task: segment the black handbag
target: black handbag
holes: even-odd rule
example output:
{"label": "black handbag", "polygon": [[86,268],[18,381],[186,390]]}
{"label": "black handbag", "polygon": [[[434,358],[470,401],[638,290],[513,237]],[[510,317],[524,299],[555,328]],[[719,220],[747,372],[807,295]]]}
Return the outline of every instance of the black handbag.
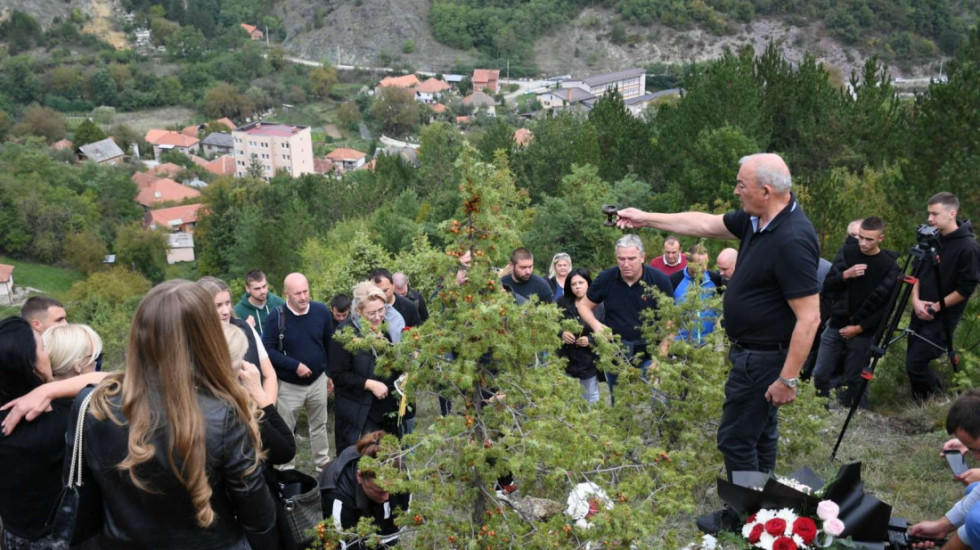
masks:
{"label": "black handbag", "polygon": [[74,439],[67,481],[60,497],[58,506],[53,510],[49,523],[52,539],[69,542],[73,546],[80,544],[101,533],[103,522],[103,512],[100,492],[98,486],[89,479],[86,484],[83,480],[83,444],[84,420],[92,394],[91,390],[83,400],[80,406],[75,426]]}
{"label": "black handbag", "polygon": [[288,470],[275,470],[276,485],[274,493],[277,505],[277,521],[283,550],[304,550],[312,546],[315,538],[316,527],[323,519],[319,487],[317,479],[293,469]]}

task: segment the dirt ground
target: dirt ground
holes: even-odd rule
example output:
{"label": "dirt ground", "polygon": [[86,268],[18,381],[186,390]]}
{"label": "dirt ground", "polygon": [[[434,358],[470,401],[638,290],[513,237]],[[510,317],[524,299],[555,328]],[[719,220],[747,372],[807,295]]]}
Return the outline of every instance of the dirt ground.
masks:
{"label": "dirt ground", "polygon": [[175,125],[185,126],[190,124],[192,119],[196,114],[195,110],[185,107],[166,107],[162,108],[150,109],[137,112],[119,113],[112,120],[112,125],[123,124],[144,135],[149,128],[169,128]]}

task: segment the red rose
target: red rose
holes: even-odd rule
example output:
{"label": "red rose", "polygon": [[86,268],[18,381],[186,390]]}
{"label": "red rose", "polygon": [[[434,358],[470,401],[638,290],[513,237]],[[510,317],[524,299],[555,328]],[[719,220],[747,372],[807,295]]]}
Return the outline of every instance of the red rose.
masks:
{"label": "red rose", "polygon": [[756,514],[753,514],[746,519],[746,524],[750,524],[755,522],[756,520]]}
{"label": "red rose", "polygon": [[769,534],[773,536],[779,536],[784,534],[786,529],[786,521],[780,518],[773,518],[765,523],[765,531]]}
{"label": "red rose", "polygon": [[806,545],[810,545],[816,537],[817,529],[815,522],[811,519],[807,517],[800,517],[794,521],[792,528],[793,534],[797,535],[803,540]]}
{"label": "red rose", "polygon": [[792,538],[783,536],[775,539],[773,543],[772,550],[797,550],[798,546]]}
{"label": "red rose", "polygon": [[758,543],[764,530],[763,524],[757,523],[752,529],[748,537],[748,541],[752,544]]}

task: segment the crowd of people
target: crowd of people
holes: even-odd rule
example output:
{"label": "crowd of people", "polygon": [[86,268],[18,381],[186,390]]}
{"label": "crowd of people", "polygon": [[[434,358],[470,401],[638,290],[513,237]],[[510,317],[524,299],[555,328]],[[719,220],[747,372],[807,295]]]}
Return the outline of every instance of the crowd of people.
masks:
{"label": "crowd of people", "polygon": [[[414,409],[400,394],[401,372],[380,372],[376,345],[349,349],[333,336],[339,329],[380,345],[397,344],[405,333],[428,321],[427,303],[406,274],[376,267],[350,291],[325,303],[312,300],[308,280],[301,272],[288,274],[277,297],[260,269],[246,273],[244,293],[236,303],[226,282],[213,277],[161,283],[142,299],[133,320],[124,370],[100,373],[101,340],[89,326],[68,323],[64,306],[51,298],[31,297],[19,316],[0,321],[0,400],[3,435],[0,451],[0,509],[4,549],[67,548],[69,541],[55,540],[49,520],[63,490],[62,466],[69,458],[76,425],[84,431],[84,474],[101,492],[102,525],[96,543],[105,548],[278,548],[275,472],[295,467],[297,418],[305,411],[314,467],[319,475],[323,513],[341,529],[369,516],[394,542],[393,510],[409,505],[407,495],[392,495],[377,484],[373,471],[357,467],[360,456],[376,456],[383,433],[399,437],[414,430]],[[647,261],[643,240],[629,232],[613,243],[615,265],[592,276],[563,251],[553,255],[546,278],[534,274],[534,255],[527,248],[515,248],[500,275],[500,285],[520,303],[553,304],[580,328],[557,333],[567,374],[580,382],[583,400],[597,404],[603,379],[613,405],[617,376],[597,369],[597,339],[616,335],[624,354],[644,376],[658,354],[668,353],[672,339],[704,346],[706,336],[723,325],[731,364],[717,440],[727,471],[774,471],[778,444],[778,408],[795,401],[800,375],[812,375],[817,391],[828,396],[836,386],[842,404],[866,403],[857,390],[871,345],[899,276],[895,253],[883,249],[884,223],[873,215],[855,221],[833,262],[822,261],[815,231],[794,196],[788,167],[778,155],[758,154],[741,159],[735,190],[742,208],[726,214],[644,212],[630,207],[619,211],[617,224],[624,229],[648,227],[668,232],[661,254]],[[950,193],[938,193],[928,203],[929,220],[945,250],[939,269],[926,272],[912,289],[912,315],[907,366],[914,396],[923,399],[940,388],[928,361],[940,355],[978,281],[980,253],[968,222],[957,222],[958,202]],[[645,311],[658,309],[658,298],[677,302],[722,295],[722,313],[708,306],[663,342],[647,342],[641,330]],[[697,520],[705,532],[734,528],[739,518],[725,508]],[[703,238],[741,241],[739,247],[721,250],[712,271]],[[465,252],[457,272],[442,284],[465,283],[472,254]],[[334,452],[328,439],[328,398],[334,397]],[[441,414],[451,413],[453,395],[440,396]],[[504,493],[514,490],[510,476],[497,481]],[[680,235],[697,238],[683,253]],[[37,498],[16,498],[28,491]]]}

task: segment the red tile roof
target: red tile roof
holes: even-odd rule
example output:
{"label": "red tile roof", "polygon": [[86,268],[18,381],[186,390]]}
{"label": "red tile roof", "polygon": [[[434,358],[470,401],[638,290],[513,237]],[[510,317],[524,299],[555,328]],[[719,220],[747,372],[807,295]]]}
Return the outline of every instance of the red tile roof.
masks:
{"label": "red tile roof", "polygon": [[438,93],[449,89],[451,87],[445,81],[434,78],[430,78],[416,86],[416,91],[429,94]]}
{"label": "red tile roof", "polygon": [[52,148],[59,150],[71,150],[73,147],[73,142],[67,139],[63,139],[58,141],[51,145]]}
{"label": "red tile roof", "polygon": [[4,264],[0,264],[0,283],[6,283],[10,281],[13,272],[15,268],[15,266]]}
{"label": "red tile roof", "polygon": [[532,132],[526,128],[520,128],[515,131],[514,135],[514,139],[517,144],[521,146],[527,146],[532,138],[533,136]]}
{"label": "red tile roof", "polygon": [[276,137],[291,137],[306,127],[298,126],[292,126],[283,124],[258,122],[238,129],[236,130],[250,135]]}
{"label": "red tile roof", "polygon": [[431,106],[431,107],[433,111],[434,112],[439,114],[444,113],[447,111],[447,107],[444,105],[440,103],[436,103]]}
{"label": "red tile roof", "polygon": [[499,70],[479,69],[475,69],[473,73],[472,80],[473,82],[486,83],[492,80],[499,80]]}
{"label": "red tile roof", "polygon": [[158,178],[153,181],[146,184],[138,184],[139,192],[135,200],[141,205],[147,207],[166,202],[179,202],[188,198],[197,198],[202,194],[195,189],[184,186],[168,178]]}
{"label": "red tile roof", "polygon": [[204,167],[207,171],[220,176],[229,175],[234,175],[236,171],[234,158],[228,154],[217,158],[205,164]]}
{"label": "red tile roof", "polygon": [[197,138],[198,136],[199,125],[193,124],[195,125],[190,125],[183,128],[180,133],[186,136],[190,137]]}
{"label": "red tile roof", "polygon": [[168,145],[176,147],[192,147],[198,144],[199,140],[195,137],[191,137],[178,132],[150,129],[146,135],[146,141],[154,145]]}
{"label": "red tile roof", "polygon": [[229,131],[237,128],[235,124],[232,121],[232,120],[226,117],[225,117],[211,121],[211,123],[223,124],[227,127]]}
{"label": "red tile roof", "polygon": [[191,204],[153,210],[149,211],[150,219],[150,224],[154,224],[165,227],[169,229],[171,226],[171,222],[178,222],[181,224],[196,223],[198,219],[198,211],[202,208],[202,204],[196,203]]}
{"label": "red tile roof", "polygon": [[338,148],[329,152],[326,156],[328,159],[336,161],[356,161],[362,158],[366,157],[366,153],[361,152],[350,148]]}
{"label": "red tile roof", "polygon": [[131,178],[132,181],[139,187],[148,185],[160,178],[156,175],[150,172],[135,172]]}
{"label": "red tile roof", "polygon": [[413,74],[396,77],[385,77],[380,82],[380,87],[384,87],[411,88],[419,85],[421,81]]}
{"label": "red tile roof", "polygon": [[208,161],[203,158],[193,154],[187,154],[188,158],[197,165],[202,167],[207,165]]}

